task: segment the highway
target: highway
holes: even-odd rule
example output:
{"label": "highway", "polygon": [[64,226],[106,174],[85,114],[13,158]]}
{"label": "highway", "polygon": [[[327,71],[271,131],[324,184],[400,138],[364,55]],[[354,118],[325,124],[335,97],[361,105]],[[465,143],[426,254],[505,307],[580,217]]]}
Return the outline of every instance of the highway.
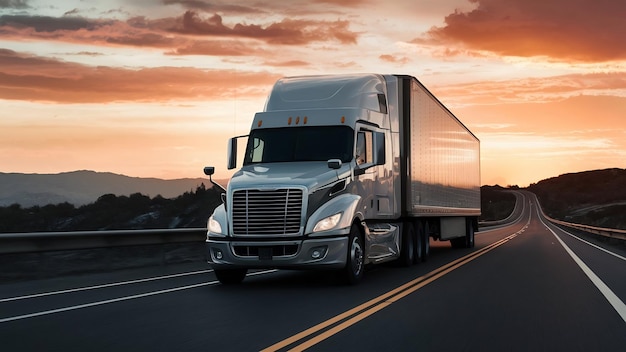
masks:
{"label": "highway", "polygon": [[284,351],[536,351],[625,351],[626,342],[626,247],[622,245],[597,243],[579,239],[551,224],[543,218],[533,195],[519,191],[516,210],[508,223],[481,228],[474,249],[452,249],[448,242],[432,242],[429,261],[408,268],[385,266],[369,268],[360,284],[348,287],[327,272],[276,271],[272,270],[252,271],[241,285],[227,286],[219,284],[209,267],[203,263],[166,266],[0,284],[0,338],[2,351]]}

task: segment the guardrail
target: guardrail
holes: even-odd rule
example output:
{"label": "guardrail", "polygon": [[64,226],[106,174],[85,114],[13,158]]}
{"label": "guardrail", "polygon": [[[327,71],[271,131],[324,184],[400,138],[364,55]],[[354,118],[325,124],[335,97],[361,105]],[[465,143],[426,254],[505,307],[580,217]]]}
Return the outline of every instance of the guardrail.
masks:
{"label": "guardrail", "polygon": [[607,228],[603,228],[574,223],[570,223],[550,218],[544,214],[545,218],[556,224],[583,231],[604,237],[604,238],[621,240],[622,241],[626,241],[626,230],[613,229]]}
{"label": "guardrail", "polygon": [[206,236],[206,228],[189,228],[183,229],[133,230],[23,233],[0,234],[0,282],[36,278],[51,277],[66,274],[108,271],[117,269],[191,262],[201,262],[205,260],[204,243]]}
{"label": "guardrail", "polygon": [[626,230],[613,229],[607,228],[603,228],[580,224],[565,222],[560,220],[554,219],[545,214],[540,204],[537,196],[533,193],[532,193],[538,206],[539,210],[544,217],[549,221],[555,224],[579,230],[600,236],[605,239],[615,239],[621,241],[626,241]]}
{"label": "guardrail", "polygon": [[0,254],[82,249],[142,245],[153,245],[169,243],[202,242],[206,236],[206,228],[185,228],[181,229],[124,230],[94,231],[56,232],[14,233],[0,234]]}

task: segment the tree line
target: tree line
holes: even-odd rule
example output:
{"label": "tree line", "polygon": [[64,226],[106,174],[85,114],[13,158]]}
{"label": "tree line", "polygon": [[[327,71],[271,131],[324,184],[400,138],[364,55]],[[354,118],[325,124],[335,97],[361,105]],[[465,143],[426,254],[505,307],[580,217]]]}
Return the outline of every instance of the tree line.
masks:
{"label": "tree line", "polygon": [[208,218],[214,209],[221,203],[219,191],[214,188],[207,189],[203,183],[200,186],[175,198],[168,199],[158,195],[152,198],[140,193],[135,193],[128,196],[123,195],[105,194],[100,197],[93,203],[77,207],[67,202],[42,206],[35,206],[25,208],[18,204],[14,204],[0,208],[0,233],[103,230],[205,227]]}

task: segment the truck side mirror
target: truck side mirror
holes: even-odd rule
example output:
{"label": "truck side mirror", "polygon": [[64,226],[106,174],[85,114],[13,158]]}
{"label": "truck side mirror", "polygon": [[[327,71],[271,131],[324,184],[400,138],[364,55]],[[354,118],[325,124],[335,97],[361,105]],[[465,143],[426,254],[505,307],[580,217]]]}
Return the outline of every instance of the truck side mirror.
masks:
{"label": "truck side mirror", "polygon": [[335,169],[335,170],[340,169],[342,165],[342,161],[339,159],[331,159],[327,161],[328,168]]}
{"label": "truck side mirror", "polygon": [[373,132],[373,143],[372,141],[373,147],[373,160],[374,165],[385,165],[385,136],[383,132]]}
{"label": "truck side mirror", "polygon": [[227,156],[228,158],[228,162],[227,169],[231,170],[235,168],[237,164],[237,137],[236,137],[229,139],[228,148],[228,152]]}
{"label": "truck side mirror", "polygon": [[226,190],[224,187],[217,183],[212,179],[212,175],[213,175],[215,171],[215,167],[209,166],[205,167],[204,168],[204,174],[208,176],[211,183],[220,189],[224,192],[226,192]]}

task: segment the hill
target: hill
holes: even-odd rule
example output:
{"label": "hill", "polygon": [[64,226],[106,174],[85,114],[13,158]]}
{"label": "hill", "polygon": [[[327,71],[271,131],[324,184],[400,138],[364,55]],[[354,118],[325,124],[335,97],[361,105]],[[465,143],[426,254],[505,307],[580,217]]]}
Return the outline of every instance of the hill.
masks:
{"label": "hill", "polygon": [[609,169],[564,174],[557,177],[547,179],[531,185],[526,188],[537,195],[544,210],[549,216],[560,220],[594,226],[621,229],[626,229],[626,169],[613,168]]}
{"label": "hill", "polygon": [[95,202],[103,194],[128,195],[138,193],[153,197],[159,195],[165,198],[177,197],[185,192],[194,190],[203,183],[209,184],[208,180],[203,178],[189,178],[170,180],[165,180],[154,178],[148,178],[130,177],[118,174],[89,171],[84,170],[54,174],[40,174],[0,173],[0,206],[6,206],[19,203],[22,207],[41,206],[51,204],[68,203],[79,206]]}
{"label": "hill", "polygon": [[516,198],[509,190],[498,185],[492,186],[485,186],[487,185],[481,187],[481,212],[480,221],[493,221],[505,219],[511,214],[515,206]]}

